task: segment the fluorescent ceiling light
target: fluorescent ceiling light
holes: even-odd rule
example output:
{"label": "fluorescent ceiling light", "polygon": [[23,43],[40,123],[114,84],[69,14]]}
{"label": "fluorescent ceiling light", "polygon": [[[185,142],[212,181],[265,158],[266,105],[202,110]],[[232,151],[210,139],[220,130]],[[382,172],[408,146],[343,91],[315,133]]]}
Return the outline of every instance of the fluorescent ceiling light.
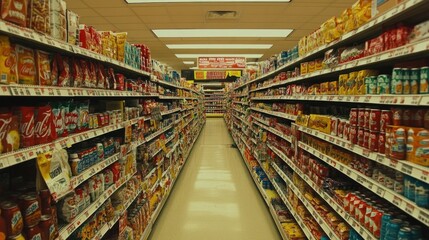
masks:
{"label": "fluorescent ceiling light", "polygon": [[192,38],[225,37],[240,37],[271,38],[285,38],[294,30],[290,29],[156,29],[152,30],[157,37],[162,38]]}
{"label": "fluorescent ceiling light", "polygon": [[269,49],[274,45],[272,44],[167,44],[166,46],[170,49]]}
{"label": "fluorescent ceiling light", "polygon": [[258,59],[262,57],[264,55],[262,54],[175,54],[177,58],[192,59],[192,58],[205,57],[241,57],[252,58],[256,58]]}
{"label": "fluorescent ceiling light", "polygon": [[183,61],[183,63],[188,65],[192,65],[196,62],[192,61]]}
{"label": "fluorescent ceiling light", "polygon": [[191,67],[188,69],[195,70],[200,69],[197,67]]}
{"label": "fluorescent ceiling light", "polygon": [[283,2],[287,3],[291,1],[292,0],[125,0],[126,2],[130,4],[135,3],[190,3],[199,2],[209,3],[228,2]]}

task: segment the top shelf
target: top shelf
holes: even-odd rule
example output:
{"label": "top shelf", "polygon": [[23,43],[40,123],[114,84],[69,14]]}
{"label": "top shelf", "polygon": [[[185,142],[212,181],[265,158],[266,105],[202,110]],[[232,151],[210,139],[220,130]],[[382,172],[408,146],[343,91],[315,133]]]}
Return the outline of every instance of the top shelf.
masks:
{"label": "top shelf", "polygon": [[308,53],[304,56],[298,58],[280,67],[273,71],[267,73],[253,80],[246,82],[241,85],[234,88],[236,90],[241,88],[254,82],[260,81],[277,74],[289,68],[307,60],[316,57],[316,55],[331,48],[337,47],[339,46],[364,37],[370,33],[376,31],[381,25],[391,21],[405,15],[414,10],[420,9],[423,14],[423,6],[429,4],[429,2],[424,0],[409,0],[400,4],[383,14],[379,16],[374,18],[364,25],[348,33],[343,35],[338,39],[330,43],[320,47]]}

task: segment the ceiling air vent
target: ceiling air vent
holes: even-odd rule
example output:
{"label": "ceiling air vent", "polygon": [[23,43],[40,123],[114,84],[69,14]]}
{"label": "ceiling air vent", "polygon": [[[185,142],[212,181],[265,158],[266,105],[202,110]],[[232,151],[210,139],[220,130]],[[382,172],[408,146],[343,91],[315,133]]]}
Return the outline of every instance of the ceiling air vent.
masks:
{"label": "ceiling air vent", "polygon": [[238,12],[236,11],[208,11],[207,14],[207,19],[210,20],[233,20],[238,18]]}

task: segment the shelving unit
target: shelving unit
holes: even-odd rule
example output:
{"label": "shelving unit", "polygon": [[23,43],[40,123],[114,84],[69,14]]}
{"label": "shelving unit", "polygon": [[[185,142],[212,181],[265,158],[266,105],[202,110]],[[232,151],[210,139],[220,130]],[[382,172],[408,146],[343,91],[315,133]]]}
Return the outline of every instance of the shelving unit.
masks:
{"label": "shelving unit", "polygon": [[218,89],[220,88],[209,89],[211,88],[204,88],[204,101],[206,117],[222,117],[224,114],[226,110],[225,101],[225,92],[224,88]]}
{"label": "shelving unit", "polygon": [[[373,170],[383,172],[388,177],[399,175],[404,178],[411,177],[422,184],[428,184],[429,168],[406,160],[400,160],[393,158],[387,154],[369,149],[368,145],[361,145],[347,137],[338,134],[336,125],[325,125],[315,117],[342,121],[353,126],[349,119],[350,109],[380,109],[425,110],[429,105],[427,94],[369,94],[353,95],[312,92],[307,92],[308,86],[338,79],[340,75],[368,69],[377,69],[382,73],[391,74],[393,68],[405,62],[427,59],[429,42],[427,38],[388,50],[308,73],[300,74],[301,64],[318,59],[323,59],[324,53],[331,49],[338,49],[361,43],[380,35],[380,27],[386,28],[391,27],[415,14],[422,14],[429,9],[429,2],[417,0],[409,0],[374,18],[362,26],[342,36],[337,40],[320,47],[284,64],[273,71],[265,72],[253,79],[244,78],[233,86],[227,95],[231,108],[225,117],[229,129],[246,163],[250,154],[256,160],[271,182],[271,188],[276,191],[292,215],[307,239],[315,239],[314,232],[309,230],[308,221],[315,223],[319,229],[318,234],[324,235],[330,239],[339,239],[343,238],[330,223],[328,218],[317,209],[322,207],[362,239],[379,239],[379,232],[375,232],[349,211],[343,200],[344,196],[333,195],[333,190],[325,185],[328,180],[338,184],[346,184],[351,190],[345,191],[346,197],[359,191],[366,197],[356,196],[381,203],[380,211],[393,208],[396,216],[401,215],[407,221],[424,229],[429,228],[429,210],[377,179],[374,179]],[[326,167],[327,175],[316,175],[315,168],[321,166]],[[298,213],[302,213],[302,208],[312,217],[305,220]],[[371,173],[365,171],[359,163],[368,164]],[[309,196],[318,199],[319,206],[310,201]],[[281,78],[287,72],[294,72],[295,75]],[[332,130],[322,129],[321,125],[330,126]],[[398,183],[405,187],[405,183],[395,179]],[[346,159],[338,157],[344,152]],[[284,232],[279,229],[285,239]],[[291,199],[298,201],[292,203]],[[252,169],[247,167],[252,174]]]}

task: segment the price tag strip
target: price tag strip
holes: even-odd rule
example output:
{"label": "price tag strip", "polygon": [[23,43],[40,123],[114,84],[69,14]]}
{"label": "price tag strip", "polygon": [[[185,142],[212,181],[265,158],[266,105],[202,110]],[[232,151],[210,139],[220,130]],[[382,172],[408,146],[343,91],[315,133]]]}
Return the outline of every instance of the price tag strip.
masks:
{"label": "price tag strip", "polygon": [[290,144],[292,141],[292,140],[290,136],[285,135],[279,131],[271,127],[267,127],[263,125],[256,122],[255,123],[255,124],[268,131],[276,135],[289,142]]}
{"label": "price tag strip", "polygon": [[[418,206],[412,201],[397,193],[389,189],[375,181],[369,178],[365,177],[357,171],[337,161],[326,155],[319,152],[315,149],[299,141],[299,147],[303,149],[313,155],[317,157],[321,160],[327,163],[332,167],[342,172],[350,178],[373,192],[379,196],[394,204],[400,209],[411,216],[418,220],[423,219],[422,215],[427,214],[429,217],[429,210],[422,208]],[[426,221],[421,221],[427,226],[429,226],[429,219]],[[340,168],[341,164],[343,166]]]}
{"label": "price tag strip", "polygon": [[252,107],[251,109],[255,111],[261,112],[267,114],[278,117],[283,118],[288,120],[292,120],[295,121],[297,117],[297,116],[292,115],[278,112],[266,110],[258,108]]}
{"label": "price tag strip", "polygon": [[60,229],[59,233],[60,239],[66,239],[83,223],[94,213],[95,213],[102,204],[115,192],[132,177],[135,173],[131,175],[129,175],[125,178],[120,180],[115,184],[114,184],[110,187],[95,201],[86,209],[81,213],[70,223]]}

